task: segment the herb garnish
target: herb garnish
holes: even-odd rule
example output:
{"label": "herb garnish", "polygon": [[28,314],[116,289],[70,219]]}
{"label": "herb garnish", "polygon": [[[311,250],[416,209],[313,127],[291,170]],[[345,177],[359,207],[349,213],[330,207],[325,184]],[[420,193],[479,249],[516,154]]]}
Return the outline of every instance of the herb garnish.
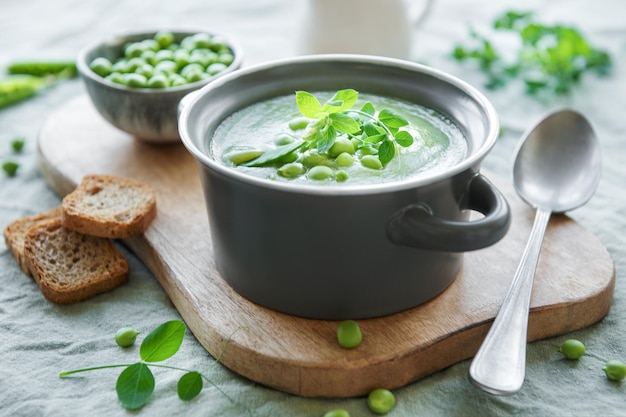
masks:
{"label": "herb garnish", "polygon": [[[116,382],[116,391],[121,404],[129,410],[139,409],[145,405],[153,393],[155,386],[155,379],[149,367],[165,368],[185,372],[176,385],[179,398],[184,401],[188,401],[196,397],[201,391],[203,387],[203,379],[209,382],[232,402],[237,403],[211,382],[206,376],[199,372],[158,363],[170,358],[177,353],[182,343],[186,327],[181,320],[173,320],[161,324],[148,334],[140,345],[140,361],[133,364],[115,364],[86,368],[63,372],[58,375],[62,378],[78,373],[96,370],[124,367]],[[252,414],[251,410],[247,409],[248,413]],[[218,357],[215,363],[219,361]]]}
{"label": "herb garnish", "polygon": [[[252,167],[275,166],[279,175],[292,179],[306,173],[311,179],[322,180],[333,177],[336,181],[345,181],[348,175],[341,167],[350,166],[356,158],[363,166],[373,170],[381,169],[397,155],[397,146],[410,147],[415,139],[407,129],[401,129],[409,124],[407,120],[392,109],[385,108],[377,112],[372,103],[368,101],[358,109],[353,108],[358,99],[358,92],[353,89],[338,90],[323,106],[314,95],[305,91],[297,91],[295,97],[297,106],[302,116],[294,120],[289,124],[291,131],[301,131],[301,137],[288,139],[288,142],[262,153],[246,151],[233,154],[228,158],[236,165]],[[317,166],[325,166],[323,173]]]}
{"label": "herb garnish", "polygon": [[580,83],[583,73],[592,71],[601,76],[607,75],[612,64],[610,55],[606,51],[594,47],[588,42],[580,31],[573,27],[564,25],[545,25],[536,21],[533,13],[509,11],[494,19],[493,28],[498,31],[506,31],[518,35],[521,45],[513,62],[506,62],[493,42],[472,29],[470,35],[478,45],[474,47],[456,45],[452,55],[458,61],[476,61],[480,68],[488,76],[487,88],[494,89],[502,87],[515,78],[521,79],[525,84],[527,94],[538,98],[545,93],[560,95],[569,94],[574,87]]}

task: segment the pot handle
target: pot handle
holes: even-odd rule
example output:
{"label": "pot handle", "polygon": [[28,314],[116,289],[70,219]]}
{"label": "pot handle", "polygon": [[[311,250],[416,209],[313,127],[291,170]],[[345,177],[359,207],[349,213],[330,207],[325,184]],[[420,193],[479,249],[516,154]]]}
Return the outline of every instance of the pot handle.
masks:
{"label": "pot handle", "polygon": [[387,225],[387,235],[392,242],[402,245],[420,249],[440,251],[457,252],[471,251],[489,246],[497,242],[505,235],[509,228],[511,219],[509,206],[503,195],[481,174],[477,174],[469,183],[462,208],[474,210],[484,214],[483,218],[473,221],[459,221],[441,218],[434,215],[426,204],[419,203],[402,208],[392,216]]}

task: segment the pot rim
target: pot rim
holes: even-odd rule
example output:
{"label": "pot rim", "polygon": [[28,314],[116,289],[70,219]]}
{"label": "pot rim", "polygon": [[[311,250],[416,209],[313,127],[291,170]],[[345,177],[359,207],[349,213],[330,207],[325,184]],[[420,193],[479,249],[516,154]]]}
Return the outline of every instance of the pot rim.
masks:
{"label": "pot rim", "polygon": [[[222,175],[241,182],[268,189],[293,193],[320,195],[357,195],[393,192],[422,187],[436,183],[478,166],[495,144],[499,134],[499,120],[494,106],[480,91],[468,83],[443,71],[421,64],[399,59],[375,56],[351,54],[325,54],[283,58],[257,64],[228,73],[187,96],[179,112],[179,131],[182,143],[197,161],[206,167]],[[279,181],[274,181],[246,174],[218,162],[201,149],[191,137],[187,124],[191,110],[198,105],[202,97],[210,95],[212,90],[239,78],[259,72],[269,70],[277,66],[284,66],[292,64],[303,64],[320,61],[331,62],[342,62],[389,66],[421,73],[450,84],[477,102],[479,106],[484,112],[489,124],[483,142],[469,155],[459,163],[432,174],[425,173],[416,177],[389,182],[371,184],[328,186],[312,184],[297,184]]]}

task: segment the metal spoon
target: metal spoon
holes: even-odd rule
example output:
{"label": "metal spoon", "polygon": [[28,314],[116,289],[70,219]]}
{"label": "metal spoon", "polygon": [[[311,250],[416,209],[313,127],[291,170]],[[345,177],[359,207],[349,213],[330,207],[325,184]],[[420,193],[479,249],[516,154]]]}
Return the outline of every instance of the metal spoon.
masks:
{"label": "metal spoon", "polygon": [[515,189],[522,199],[537,210],[528,242],[508,292],[490,330],[470,366],[469,379],[482,390],[494,394],[511,394],[520,390],[524,380],[529,307],[534,276],[543,238],[551,213],[560,213],[577,208],[587,202],[595,192],[601,176],[601,156],[600,147],[592,127],[585,117],[573,110],[562,110],[549,115],[526,134],[518,149],[513,169]]}

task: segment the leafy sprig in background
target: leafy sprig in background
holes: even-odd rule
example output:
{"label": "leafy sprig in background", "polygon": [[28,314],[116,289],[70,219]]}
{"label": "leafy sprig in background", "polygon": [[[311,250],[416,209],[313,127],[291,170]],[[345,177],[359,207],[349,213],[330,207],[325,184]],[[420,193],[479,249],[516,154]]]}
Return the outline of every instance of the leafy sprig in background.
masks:
{"label": "leafy sprig in background", "polygon": [[521,45],[512,61],[507,61],[497,46],[495,38],[491,40],[472,29],[470,35],[474,42],[473,46],[457,45],[454,49],[452,56],[459,61],[474,61],[488,77],[486,86],[491,89],[501,88],[514,79],[520,79],[525,83],[526,91],[529,95],[538,98],[546,95],[562,95],[570,93],[581,81],[583,75],[587,72],[592,72],[602,77],[608,74],[612,65],[611,57],[608,52],[591,45],[581,32],[576,27],[560,24],[548,25],[538,22],[532,12],[507,11],[494,20],[493,29],[497,31],[505,31],[518,36]]}

